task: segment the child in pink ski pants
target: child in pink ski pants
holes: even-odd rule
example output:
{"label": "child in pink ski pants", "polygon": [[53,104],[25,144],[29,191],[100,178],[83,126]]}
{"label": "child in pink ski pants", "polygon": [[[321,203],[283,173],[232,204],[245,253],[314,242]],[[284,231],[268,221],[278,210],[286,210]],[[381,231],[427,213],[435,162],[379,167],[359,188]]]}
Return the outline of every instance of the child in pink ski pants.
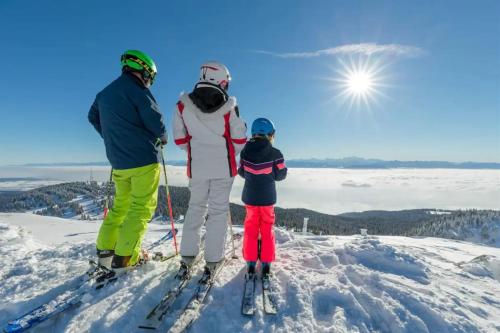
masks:
{"label": "child in pink ski pants", "polygon": [[275,260],[275,238],[273,228],[275,220],[274,206],[256,206],[246,205],[246,217],[244,223],[243,258],[248,262],[256,262],[259,258],[259,238],[260,240],[260,261],[263,263],[269,263],[269,264]]}
{"label": "child in pink ski pants", "polygon": [[272,146],[275,132],[274,124],[270,120],[263,118],[257,118],[252,125],[252,139],[247,142],[240,155],[240,166],[238,172],[246,181],[243,189],[242,200],[246,206],[246,216],[244,224],[243,257],[247,261],[249,274],[254,274],[257,260],[261,260],[262,276],[269,275],[271,263],[275,260],[275,241],[273,227],[275,220],[274,206],[276,202],[276,189],[275,182],[285,179],[287,174],[284,158],[281,152]]}

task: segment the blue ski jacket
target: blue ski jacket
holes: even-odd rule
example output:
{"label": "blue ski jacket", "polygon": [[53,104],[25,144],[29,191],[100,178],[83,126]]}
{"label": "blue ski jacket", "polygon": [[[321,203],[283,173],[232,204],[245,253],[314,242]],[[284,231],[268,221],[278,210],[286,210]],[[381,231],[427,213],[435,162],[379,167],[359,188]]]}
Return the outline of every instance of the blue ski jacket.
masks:
{"label": "blue ski jacket", "polygon": [[166,131],[163,117],[153,96],[140,80],[133,75],[125,72],[97,94],[88,114],[88,119],[104,140],[107,157],[113,168],[117,170],[135,168],[160,162],[159,152],[156,146],[158,138],[166,137]]}
{"label": "blue ski jacket", "polygon": [[280,181],[286,179],[287,171],[284,158],[280,150],[273,147],[269,140],[262,138],[253,138],[247,142],[244,148],[240,154],[240,166],[238,170],[239,175],[245,179],[245,182],[242,194],[242,200],[246,205],[257,206],[266,206],[275,205],[277,198],[275,181]]}

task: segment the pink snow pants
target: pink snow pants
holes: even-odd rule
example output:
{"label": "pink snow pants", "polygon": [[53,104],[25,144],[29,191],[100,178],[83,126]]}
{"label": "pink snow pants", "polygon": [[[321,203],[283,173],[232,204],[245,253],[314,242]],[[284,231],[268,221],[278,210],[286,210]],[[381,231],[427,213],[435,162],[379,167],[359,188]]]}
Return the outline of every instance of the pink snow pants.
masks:
{"label": "pink snow pants", "polygon": [[254,206],[246,205],[246,216],[244,224],[243,256],[246,261],[258,261],[258,245],[259,235],[261,240],[260,261],[269,263],[275,261],[275,239],[273,227],[275,220],[274,206]]}

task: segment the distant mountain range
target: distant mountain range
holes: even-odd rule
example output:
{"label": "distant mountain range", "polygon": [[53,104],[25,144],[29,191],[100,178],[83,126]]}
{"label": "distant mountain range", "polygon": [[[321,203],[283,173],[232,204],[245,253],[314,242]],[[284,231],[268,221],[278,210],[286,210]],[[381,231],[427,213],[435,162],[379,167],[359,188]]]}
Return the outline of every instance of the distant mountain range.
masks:
{"label": "distant mountain range", "polygon": [[[377,159],[368,159],[356,157],[348,157],[337,159],[330,158],[326,159],[318,159],[314,158],[308,159],[297,159],[287,160],[287,166],[295,168],[334,168],[357,169],[379,169],[402,168],[412,168],[427,169],[434,168],[457,169],[500,169],[500,163],[490,162],[459,162],[437,161],[401,161],[397,160],[389,161]],[[68,162],[66,163],[36,163],[22,165],[27,167],[68,166],[108,166],[109,162],[100,162],[74,163]],[[166,162],[170,165],[181,166],[186,165],[186,160],[173,160]]]}
{"label": "distant mountain range", "polygon": [[334,159],[299,159],[286,161],[289,167],[316,168],[335,168],[358,169],[378,169],[401,168],[420,168],[424,169],[429,168],[466,169],[500,169],[500,163],[490,162],[460,162],[460,163],[444,161],[400,161],[396,160],[390,161],[375,159],[368,159],[356,157],[346,157],[348,158]]}

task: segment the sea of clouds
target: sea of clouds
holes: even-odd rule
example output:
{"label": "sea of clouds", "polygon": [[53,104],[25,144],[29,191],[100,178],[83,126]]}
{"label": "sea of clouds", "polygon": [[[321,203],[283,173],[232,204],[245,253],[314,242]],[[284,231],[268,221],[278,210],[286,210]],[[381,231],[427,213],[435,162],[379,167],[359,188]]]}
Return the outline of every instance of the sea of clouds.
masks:
{"label": "sea of clouds", "polygon": [[[467,208],[490,209],[500,209],[500,170],[439,169],[311,169],[291,168],[286,180],[278,184],[278,206],[289,208],[306,208],[332,214],[347,212],[371,210],[394,210],[420,208],[454,209]],[[92,175],[93,180],[102,181],[108,180],[110,168],[101,166],[88,167],[76,166],[74,167],[0,167],[0,178],[30,177],[29,181],[24,180],[0,182],[0,191],[25,190],[48,184],[60,182],[89,180]],[[167,175],[170,186],[188,186],[185,167],[174,166],[167,166]],[[244,180],[237,176],[231,195],[231,202],[242,203],[240,198]]]}

